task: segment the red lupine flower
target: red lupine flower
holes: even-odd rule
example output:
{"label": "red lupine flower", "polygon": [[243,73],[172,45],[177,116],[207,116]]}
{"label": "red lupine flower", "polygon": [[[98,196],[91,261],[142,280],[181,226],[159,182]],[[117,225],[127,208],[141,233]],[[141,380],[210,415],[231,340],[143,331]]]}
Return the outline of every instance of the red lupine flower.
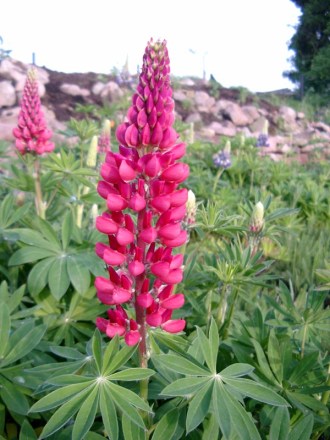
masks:
{"label": "red lupine flower", "polygon": [[18,119],[18,127],[13,129],[13,134],[16,139],[15,145],[19,152],[23,155],[27,153],[33,153],[39,155],[53,151],[55,147],[54,143],[50,142],[52,132],[47,128],[42,109],[38,89],[37,74],[35,69],[31,68],[28,72],[21,102],[21,107]]}
{"label": "red lupine flower", "polygon": [[[106,264],[109,277],[97,277],[95,282],[98,298],[105,304],[112,305],[116,308],[108,310],[108,319],[97,318],[97,327],[111,338],[115,335],[125,336],[126,343],[130,345],[140,343],[140,353],[146,356],[146,332],[148,327],[159,327],[170,333],[182,332],[186,322],[181,319],[172,319],[173,310],[182,307],[184,303],[184,295],[180,293],[174,294],[174,286],[183,280],[183,255],[172,250],[181,246],[187,241],[187,231],[183,229],[182,222],[186,215],[187,190],[178,186],[188,177],[189,169],[187,165],[179,161],[185,153],[186,148],[185,144],[178,142],[178,135],[172,126],[174,121],[174,104],[170,82],[169,58],[165,42],[150,40],[145,52],[138,87],[132,99],[132,105],[127,113],[127,120],[117,128],[116,136],[120,144],[118,153],[108,152],[100,171],[103,180],[98,184],[98,192],[102,198],[106,200],[107,211],[96,219],[96,229],[108,236],[108,244],[100,243],[96,244],[96,253]],[[128,319],[123,305],[134,308],[135,319]]]}

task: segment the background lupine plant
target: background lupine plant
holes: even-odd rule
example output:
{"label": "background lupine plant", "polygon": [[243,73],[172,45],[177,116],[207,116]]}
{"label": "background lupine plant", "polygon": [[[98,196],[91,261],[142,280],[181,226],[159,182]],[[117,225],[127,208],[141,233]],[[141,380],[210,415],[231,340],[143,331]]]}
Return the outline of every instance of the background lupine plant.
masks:
{"label": "background lupine plant", "polygon": [[107,202],[107,209],[96,221],[96,227],[100,232],[108,235],[109,244],[101,243],[96,244],[96,254],[106,262],[107,276],[96,278],[95,284],[100,301],[113,307],[109,310],[107,319],[101,317],[97,318],[97,327],[111,338],[117,335],[124,336],[128,345],[140,344],[141,366],[147,366],[147,337],[148,327],[159,327],[170,333],[178,333],[184,329],[185,323],[184,319],[172,319],[173,310],[181,307],[185,301],[182,293],[174,293],[175,285],[183,280],[183,255],[174,251],[187,241],[187,232],[182,226],[182,221],[186,215],[187,189],[178,189],[179,184],[185,180],[189,173],[188,165],[178,161],[185,154],[186,146],[178,141],[178,135],[173,127],[174,117],[174,104],[170,82],[170,67],[166,42],[150,40],[146,48],[138,86],[127,114],[127,121],[119,126],[116,133],[119,144],[119,153],[108,152],[104,163],[101,168],[102,181],[98,183],[98,192]]}
{"label": "background lupine plant", "polygon": [[15,144],[18,151],[23,155],[27,153],[40,155],[54,151],[55,145],[50,140],[52,133],[47,127],[41,105],[38,87],[37,73],[36,69],[32,67],[28,72],[21,101],[21,107],[18,119],[18,126],[12,130],[17,142]]}

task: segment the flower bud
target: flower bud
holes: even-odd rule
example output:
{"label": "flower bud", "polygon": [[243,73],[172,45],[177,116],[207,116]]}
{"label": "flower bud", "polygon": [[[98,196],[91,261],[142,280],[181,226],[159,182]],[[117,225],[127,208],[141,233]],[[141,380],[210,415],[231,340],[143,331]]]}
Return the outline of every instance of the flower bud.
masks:
{"label": "flower bud", "polygon": [[257,234],[261,232],[264,226],[264,208],[263,203],[259,201],[254,207],[252,214],[250,227],[250,231]]}
{"label": "flower bud", "polygon": [[97,158],[98,142],[98,138],[97,136],[93,136],[91,141],[87,156],[86,163],[87,166],[91,168],[93,168],[96,166]]}

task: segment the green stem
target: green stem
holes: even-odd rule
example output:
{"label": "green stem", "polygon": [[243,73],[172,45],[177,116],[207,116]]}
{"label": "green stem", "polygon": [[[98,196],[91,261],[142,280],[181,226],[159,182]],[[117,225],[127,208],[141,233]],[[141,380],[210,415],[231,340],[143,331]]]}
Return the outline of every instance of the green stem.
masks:
{"label": "green stem", "polygon": [[301,360],[304,356],[305,348],[306,339],[307,335],[307,325],[305,324],[304,326],[302,342],[301,347]]}
{"label": "green stem", "polygon": [[[147,347],[147,336],[146,317],[146,313],[145,309],[138,304],[136,300],[141,291],[143,283],[147,274],[144,271],[144,273],[136,277],[135,288],[135,305],[136,321],[138,325],[141,338],[139,344],[139,360],[141,368],[147,368],[149,355]],[[139,234],[143,227],[143,220],[145,213],[145,208],[139,212],[137,222],[137,245],[142,249],[143,253],[143,260],[145,264],[145,252],[146,244],[139,238]],[[146,401],[148,400],[148,379],[140,380],[140,397]]]}
{"label": "green stem", "polygon": [[223,168],[220,168],[217,173],[215,177],[214,183],[213,186],[212,193],[215,193],[216,189],[217,186],[220,178],[224,170]]}
{"label": "green stem", "polygon": [[40,218],[45,219],[45,212],[46,210],[43,201],[41,186],[40,173],[40,163],[38,158],[35,158],[34,163],[34,172],[35,194],[35,202],[36,210],[37,214]]}
{"label": "green stem", "polygon": [[233,296],[231,305],[229,311],[228,317],[224,325],[223,330],[223,339],[226,339],[228,335],[229,328],[233,317],[234,311],[238,296],[238,290],[236,289]]}
{"label": "green stem", "polygon": [[58,182],[51,195],[50,196],[50,197],[47,203],[46,209],[50,206],[56,195],[59,189],[59,188],[64,180],[65,179],[64,177],[59,181]]}
{"label": "green stem", "polygon": [[207,335],[209,330],[212,314],[212,302],[213,292],[212,290],[208,292],[207,299],[207,320],[206,327]]}
{"label": "green stem", "polygon": [[223,285],[220,291],[220,300],[218,309],[217,313],[217,317],[216,319],[218,326],[218,328],[221,328],[225,320],[226,313],[228,304],[227,302],[229,293],[229,287],[227,284],[223,284]]}

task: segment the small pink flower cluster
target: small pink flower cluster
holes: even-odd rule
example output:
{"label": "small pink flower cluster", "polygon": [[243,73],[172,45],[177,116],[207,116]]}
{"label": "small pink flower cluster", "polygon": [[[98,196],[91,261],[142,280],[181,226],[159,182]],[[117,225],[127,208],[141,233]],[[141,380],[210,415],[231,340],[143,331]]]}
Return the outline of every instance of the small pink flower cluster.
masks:
{"label": "small pink flower cluster", "polygon": [[[181,224],[186,214],[187,190],[177,188],[188,177],[189,169],[187,165],[179,161],[185,154],[186,146],[182,143],[177,143],[178,135],[172,126],[174,121],[174,104],[169,75],[169,59],[165,41],[155,43],[151,40],[146,48],[138,86],[132,100],[132,105],[127,114],[127,121],[118,127],[116,135],[120,144],[118,153],[108,152],[104,163],[101,168],[102,181],[98,183],[98,192],[107,202],[107,211],[97,218],[96,227],[100,232],[108,235],[109,244],[99,243],[95,246],[97,255],[105,261],[110,278],[97,277],[95,282],[98,298],[105,304],[112,305],[116,308],[108,311],[108,319],[97,318],[97,327],[111,338],[116,334],[124,336],[127,345],[134,345],[140,341],[145,344],[146,326],[159,327],[168,332],[175,333],[183,330],[186,322],[182,319],[172,319],[173,310],[181,307],[184,302],[184,294],[174,292],[174,286],[183,280],[183,254],[174,253],[173,249],[185,244],[187,240],[187,231],[183,229]],[[135,313],[134,318],[129,318],[127,312],[122,306],[127,303],[133,306]]]}
{"label": "small pink flower cluster", "polygon": [[41,106],[36,71],[33,67],[28,72],[21,102],[21,107],[18,119],[18,127],[13,129],[13,134],[16,139],[16,147],[21,154],[32,153],[39,155],[53,151],[55,147],[54,143],[49,141],[52,135],[51,131],[47,129],[46,124]]}

